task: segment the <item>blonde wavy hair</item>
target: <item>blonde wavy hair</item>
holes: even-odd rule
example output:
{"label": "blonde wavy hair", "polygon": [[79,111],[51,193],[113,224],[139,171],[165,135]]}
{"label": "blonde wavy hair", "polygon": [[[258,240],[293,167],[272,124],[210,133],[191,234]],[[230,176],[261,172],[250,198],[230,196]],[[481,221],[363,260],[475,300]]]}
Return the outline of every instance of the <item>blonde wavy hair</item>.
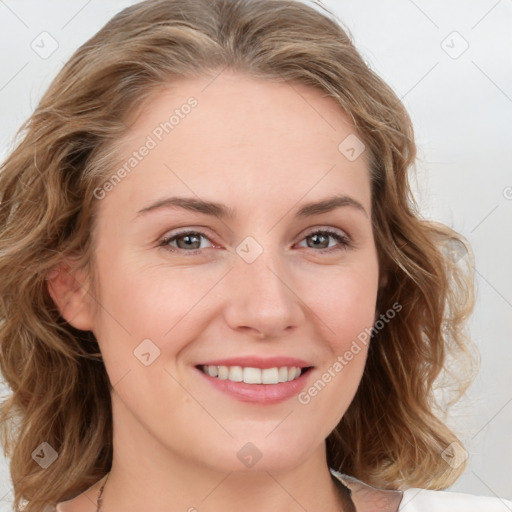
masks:
{"label": "blonde wavy hair", "polygon": [[[475,376],[476,348],[467,335],[466,321],[474,306],[472,256],[466,241],[449,227],[421,218],[411,192],[408,173],[417,159],[412,123],[399,97],[368,67],[335,16],[294,0],[149,0],[124,9],[73,54],[18,133],[16,146],[0,168],[0,367],[11,394],[2,402],[0,418],[4,453],[10,460],[15,506],[31,512],[78,495],[105,475],[111,466],[113,429],[110,395],[112,389],[93,333],[75,329],[61,317],[47,290],[48,273],[68,255],[74,255],[78,266],[94,274],[94,225],[97,200],[93,194],[113,165],[113,148],[129,128],[129,119],[153,93],[176,79],[215,75],[227,68],[254,77],[309,85],[332,97],[353,121],[370,157],[373,226],[381,270],[388,278],[378,293],[377,306],[382,313],[398,302],[402,311],[372,337],[362,380],[349,409],[326,441],[329,466],[378,487],[401,490],[411,486],[442,490],[452,484],[465,470],[465,462],[453,468],[440,454],[453,443],[463,444],[447,424],[447,410],[465,393]],[[58,458],[45,470],[36,463],[31,454],[44,441],[58,451]],[[435,393],[437,388],[453,391],[452,400],[441,403]]]}

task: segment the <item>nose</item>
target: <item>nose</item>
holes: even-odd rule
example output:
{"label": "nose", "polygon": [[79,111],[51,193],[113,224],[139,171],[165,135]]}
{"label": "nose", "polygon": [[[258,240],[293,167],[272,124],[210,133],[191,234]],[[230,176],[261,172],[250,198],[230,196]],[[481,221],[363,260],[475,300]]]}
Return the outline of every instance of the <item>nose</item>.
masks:
{"label": "nose", "polygon": [[229,281],[226,285],[229,291],[225,305],[225,320],[232,329],[242,332],[250,332],[255,338],[275,338],[286,335],[286,331],[292,331],[301,325],[305,318],[304,309],[304,303],[294,290],[293,276],[282,255],[272,254],[268,251],[264,251],[255,261],[249,263],[242,258],[236,258],[235,267],[229,274]]}

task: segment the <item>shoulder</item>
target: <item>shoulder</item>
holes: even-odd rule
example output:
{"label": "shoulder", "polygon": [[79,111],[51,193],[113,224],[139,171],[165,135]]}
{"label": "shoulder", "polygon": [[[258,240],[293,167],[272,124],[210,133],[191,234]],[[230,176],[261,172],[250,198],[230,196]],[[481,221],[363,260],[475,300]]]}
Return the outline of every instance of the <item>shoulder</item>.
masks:
{"label": "shoulder", "polygon": [[471,494],[447,491],[438,491],[415,488],[405,490],[398,512],[427,512],[434,510],[437,512],[501,512],[512,511],[512,501],[497,497],[479,496]]}

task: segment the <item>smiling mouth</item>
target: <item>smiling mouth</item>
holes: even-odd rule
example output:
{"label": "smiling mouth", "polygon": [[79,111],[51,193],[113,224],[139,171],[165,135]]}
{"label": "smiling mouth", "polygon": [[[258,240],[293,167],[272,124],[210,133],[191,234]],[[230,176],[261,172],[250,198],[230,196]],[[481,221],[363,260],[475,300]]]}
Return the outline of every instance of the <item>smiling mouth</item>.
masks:
{"label": "smiling mouth", "polygon": [[243,382],[247,384],[276,384],[294,381],[313,367],[308,367],[302,368],[294,366],[288,366],[268,368],[262,369],[253,367],[208,365],[198,365],[197,368],[207,375],[222,380],[228,380],[234,382]]}

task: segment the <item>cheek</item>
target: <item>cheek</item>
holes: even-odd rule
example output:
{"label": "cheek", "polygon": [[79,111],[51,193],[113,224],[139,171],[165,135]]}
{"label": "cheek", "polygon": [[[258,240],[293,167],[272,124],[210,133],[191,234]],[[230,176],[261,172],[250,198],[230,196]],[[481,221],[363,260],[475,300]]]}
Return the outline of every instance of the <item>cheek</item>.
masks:
{"label": "cheek", "polygon": [[171,363],[186,347],[190,340],[200,335],[203,321],[211,316],[211,306],[207,296],[209,291],[220,279],[214,272],[202,272],[198,279],[198,268],[190,267],[170,268],[161,264],[149,266],[113,258],[101,267],[99,274],[101,285],[101,294],[94,332],[100,344],[112,383],[121,378],[127,371],[134,372],[144,371],[143,361],[137,359],[138,355],[150,353],[149,360],[156,362],[150,367],[159,367]]}
{"label": "cheek", "polygon": [[378,286],[378,266],[372,259],[367,265],[363,264],[349,267],[341,267],[335,271],[331,268],[322,270],[302,281],[301,294],[307,304],[315,314],[318,324],[323,330],[326,339],[330,340],[331,348],[337,351],[344,351],[347,345],[361,333],[372,326],[375,320],[375,314]]}
{"label": "cheek", "polygon": [[350,281],[340,294],[338,294],[339,299],[332,304],[328,306],[332,320],[330,325],[334,334],[330,337],[332,345],[338,355],[343,353],[351,347],[353,341],[361,338],[374,324],[377,292],[377,287],[373,285],[364,286],[359,282]]}
{"label": "cheek", "polygon": [[155,265],[151,267],[135,264],[129,261],[119,261],[115,266],[109,263],[103,266],[100,277],[102,284],[101,305],[105,307],[100,312],[106,324],[118,323],[116,329],[121,327],[130,333],[146,335],[152,334],[159,337],[164,336],[178,322],[187,315],[206,293],[211,286],[208,276],[201,280],[197,279],[197,272],[192,268],[179,268],[171,269],[162,265]]}
{"label": "cheek", "polygon": [[351,272],[338,275],[337,279],[326,281],[322,293],[315,294],[315,303],[310,305],[319,320],[317,324],[322,331],[324,346],[328,349],[313,379],[298,397],[299,406],[305,410],[312,423],[316,423],[313,418],[322,418],[322,435],[327,436],[336,426],[350,405],[360,383],[365,366],[370,338],[375,319],[375,311],[377,291],[377,274]]}
{"label": "cheek", "polygon": [[378,285],[378,265],[372,257],[367,260],[351,267],[339,268],[337,272],[333,272],[331,267],[323,276],[317,273],[305,284],[309,290],[308,305],[315,314],[326,352],[315,378],[299,397],[299,403],[313,414],[324,418],[326,431],[335,427],[350,404],[358,388],[364,369],[372,330],[375,320],[375,313]]}

